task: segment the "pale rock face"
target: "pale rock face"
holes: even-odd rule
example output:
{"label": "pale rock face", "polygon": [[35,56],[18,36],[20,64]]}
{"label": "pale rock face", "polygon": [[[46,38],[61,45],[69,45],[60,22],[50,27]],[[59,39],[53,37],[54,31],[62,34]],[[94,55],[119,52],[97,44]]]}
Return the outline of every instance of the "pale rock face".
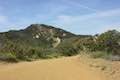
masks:
{"label": "pale rock face", "polygon": [[98,38],[96,35],[93,39],[94,41],[95,42],[96,42]]}
{"label": "pale rock face", "polygon": [[38,39],[39,37],[39,35],[37,35],[34,37]]}
{"label": "pale rock face", "polygon": [[34,39],[37,39],[41,37],[38,35],[33,36]]}
{"label": "pale rock face", "polygon": [[57,38],[53,38],[53,40],[56,42],[54,43],[53,44],[54,49],[56,47],[60,44],[61,40],[58,36]]}
{"label": "pale rock face", "polygon": [[63,36],[66,36],[65,32],[64,34],[63,32]]}
{"label": "pale rock face", "polygon": [[120,45],[120,42],[117,43]]}
{"label": "pale rock face", "polygon": [[39,34],[38,32],[39,36],[41,36],[40,32]]}
{"label": "pale rock face", "polygon": [[95,39],[98,39],[97,35],[96,37],[95,35]]}
{"label": "pale rock face", "polygon": [[54,34],[52,29],[50,29],[50,33],[52,37],[53,35]]}

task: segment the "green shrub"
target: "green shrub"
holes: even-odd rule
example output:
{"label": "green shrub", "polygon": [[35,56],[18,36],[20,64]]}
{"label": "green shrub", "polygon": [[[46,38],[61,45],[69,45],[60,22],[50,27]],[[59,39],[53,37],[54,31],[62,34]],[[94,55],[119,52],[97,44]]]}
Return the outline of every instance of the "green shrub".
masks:
{"label": "green shrub", "polygon": [[8,53],[1,53],[0,56],[0,60],[8,62],[18,62],[18,60],[15,55],[16,54]]}
{"label": "green shrub", "polygon": [[104,33],[103,33],[99,36],[98,37],[96,40],[97,46],[97,48],[95,49],[102,51],[106,51],[113,54],[119,54],[120,56],[120,51],[119,53],[120,49],[120,44],[119,46],[120,38],[120,32],[119,32],[115,30],[112,30],[108,31]]}

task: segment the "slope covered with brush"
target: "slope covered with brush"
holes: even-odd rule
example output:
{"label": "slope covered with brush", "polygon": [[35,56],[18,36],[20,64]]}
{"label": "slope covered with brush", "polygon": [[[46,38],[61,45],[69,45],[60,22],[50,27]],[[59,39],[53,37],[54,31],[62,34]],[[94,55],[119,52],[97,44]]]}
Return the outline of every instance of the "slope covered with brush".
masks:
{"label": "slope covered with brush", "polygon": [[[102,57],[110,55],[120,55],[120,32],[115,30],[111,30],[104,33],[93,36],[91,35],[76,35],[62,29],[56,28],[55,27],[43,24],[33,24],[22,30],[11,30],[7,32],[4,32],[0,33],[0,60],[5,61],[12,61],[27,60],[31,60],[43,58],[50,58],[64,56],[70,56],[75,55],[83,51],[92,53],[92,55],[94,57]],[[91,52],[95,52],[93,53]]]}

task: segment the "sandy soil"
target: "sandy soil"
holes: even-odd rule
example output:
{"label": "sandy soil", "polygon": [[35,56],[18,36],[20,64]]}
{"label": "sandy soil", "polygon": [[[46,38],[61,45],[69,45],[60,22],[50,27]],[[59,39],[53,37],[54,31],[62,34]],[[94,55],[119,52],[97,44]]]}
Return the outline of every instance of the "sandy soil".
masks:
{"label": "sandy soil", "polygon": [[113,61],[112,64],[112,72],[110,73],[111,77],[111,80],[120,80],[120,61]]}
{"label": "sandy soil", "polygon": [[81,63],[80,58],[79,56],[76,56],[72,57],[66,57],[57,59],[43,60],[36,61],[30,62],[22,62],[14,64],[0,64],[0,80],[107,80],[104,74],[98,70],[97,69],[93,69],[89,66],[83,63]]}

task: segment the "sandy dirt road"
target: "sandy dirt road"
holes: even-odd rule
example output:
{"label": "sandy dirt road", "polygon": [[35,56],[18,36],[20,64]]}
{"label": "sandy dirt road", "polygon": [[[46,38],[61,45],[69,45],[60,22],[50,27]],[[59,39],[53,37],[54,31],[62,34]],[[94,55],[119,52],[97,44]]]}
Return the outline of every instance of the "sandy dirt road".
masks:
{"label": "sandy dirt road", "polygon": [[67,57],[55,59],[43,60],[36,61],[30,62],[22,62],[14,64],[0,64],[0,80],[108,80],[106,79],[105,79],[104,75],[95,69],[91,69],[90,67],[86,65],[81,63],[79,57],[77,56],[73,56],[75,57]]}
{"label": "sandy dirt road", "polygon": [[113,61],[112,64],[112,69],[111,76],[112,74],[111,79],[112,80],[120,80],[120,61]]}

